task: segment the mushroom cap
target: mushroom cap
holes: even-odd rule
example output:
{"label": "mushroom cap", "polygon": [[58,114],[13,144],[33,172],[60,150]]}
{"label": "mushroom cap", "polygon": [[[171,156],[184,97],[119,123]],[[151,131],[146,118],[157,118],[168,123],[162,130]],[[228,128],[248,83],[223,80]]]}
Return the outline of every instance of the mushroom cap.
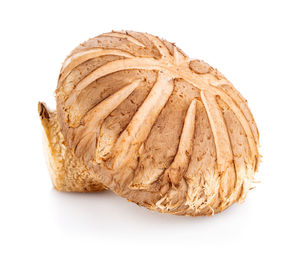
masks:
{"label": "mushroom cap", "polygon": [[254,120],[246,101],[227,79],[219,72],[203,61],[190,59],[175,45],[150,34],[130,31],[113,32],[102,34],[85,42],[72,51],[63,64],[60,74],[56,91],[57,107],[57,118],[67,147],[74,152],[75,157],[83,161],[89,171],[93,172],[99,182],[121,196],[142,206],[161,212],[182,215],[210,215],[222,211],[237,201],[243,201],[252,183],[259,159],[258,146],[258,131]]}

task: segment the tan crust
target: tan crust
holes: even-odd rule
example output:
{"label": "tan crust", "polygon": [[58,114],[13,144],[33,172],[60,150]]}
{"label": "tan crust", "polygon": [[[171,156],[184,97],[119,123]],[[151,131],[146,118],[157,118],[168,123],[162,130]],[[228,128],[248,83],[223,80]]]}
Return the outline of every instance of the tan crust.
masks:
{"label": "tan crust", "polygon": [[[93,38],[80,45],[66,59],[61,70],[56,91],[57,107],[57,114],[48,112],[45,107],[42,123],[47,135],[51,158],[54,169],[52,178],[57,189],[82,190],[90,191],[96,185],[100,191],[104,186],[129,200],[155,211],[180,215],[211,215],[222,211],[235,202],[244,200],[252,182],[259,161],[258,144],[259,135],[255,122],[246,101],[227,79],[219,72],[203,61],[190,59],[175,45],[150,34],[130,31],[112,32]],[[79,176],[85,175],[85,179],[69,178],[79,172]],[[71,169],[68,165],[71,160],[76,167]],[[57,141],[53,137],[60,137]],[[72,189],[68,186],[77,187]]]}

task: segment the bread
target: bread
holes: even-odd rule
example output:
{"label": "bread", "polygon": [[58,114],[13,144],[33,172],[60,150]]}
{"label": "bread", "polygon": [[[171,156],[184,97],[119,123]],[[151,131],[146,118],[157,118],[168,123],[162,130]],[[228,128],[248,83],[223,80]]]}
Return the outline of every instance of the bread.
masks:
{"label": "bread", "polygon": [[[150,34],[127,31],[102,34],[85,42],[72,51],[63,64],[56,89],[57,113],[48,111],[42,103],[40,113],[46,133],[54,133],[59,139],[51,140],[52,135],[48,135],[49,146],[57,148],[56,153],[50,152],[51,161],[57,162],[59,157],[63,168],[54,168],[54,184],[59,190],[82,191],[100,190],[108,188],[125,198],[140,205],[159,212],[181,215],[211,215],[227,208],[235,202],[244,200],[252,182],[259,162],[258,144],[259,134],[254,120],[246,101],[227,79],[219,72],[203,61],[191,60],[175,45]],[[43,111],[49,115],[48,121],[52,125],[45,125],[45,115]],[[63,180],[61,186],[58,180]],[[61,177],[67,175],[72,177]]]}

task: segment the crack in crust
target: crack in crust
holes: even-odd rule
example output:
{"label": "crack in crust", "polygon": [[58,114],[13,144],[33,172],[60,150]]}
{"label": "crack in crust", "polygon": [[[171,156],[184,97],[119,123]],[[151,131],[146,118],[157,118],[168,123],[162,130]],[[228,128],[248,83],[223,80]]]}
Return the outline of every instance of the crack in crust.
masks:
{"label": "crack in crust", "polygon": [[[254,172],[257,168],[258,152],[258,131],[252,115],[245,100],[224,76],[203,61],[191,60],[175,45],[150,34],[127,31],[117,32],[113,31],[91,39],[76,48],[63,64],[56,91],[57,95],[58,122],[67,145],[67,150],[74,151],[76,160],[82,160],[90,172],[97,173],[97,181],[129,200],[153,210],[180,215],[210,215],[224,210],[233,203],[244,199],[254,178]],[[70,74],[77,68],[82,71],[74,79]],[[92,59],[99,59],[101,65],[95,66]]]}

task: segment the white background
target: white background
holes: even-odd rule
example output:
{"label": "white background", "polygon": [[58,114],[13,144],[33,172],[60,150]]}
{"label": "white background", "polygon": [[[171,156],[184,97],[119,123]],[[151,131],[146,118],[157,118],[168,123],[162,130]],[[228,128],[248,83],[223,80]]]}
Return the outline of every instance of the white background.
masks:
{"label": "white background", "polygon": [[[0,143],[1,156],[0,177],[0,254],[187,254],[300,254],[299,244],[300,234],[299,209],[300,147],[300,94],[300,12],[299,1],[162,1],[108,1],[0,1],[0,78],[0,104],[1,108]],[[116,30],[125,29],[152,33],[175,43],[191,57],[203,59],[224,73],[248,100],[260,131],[263,160],[256,178],[262,182],[251,191],[243,205],[235,205],[217,216],[192,218],[166,215],[152,212],[128,202],[109,191],[91,194],[74,194],[60,193],[53,190],[47,170],[42,150],[41,130],[37,110],[37,101],[45,101],[53,110],[55,106],[54,92],[60,67],[67,54],[82,41],[112,29]]]}

